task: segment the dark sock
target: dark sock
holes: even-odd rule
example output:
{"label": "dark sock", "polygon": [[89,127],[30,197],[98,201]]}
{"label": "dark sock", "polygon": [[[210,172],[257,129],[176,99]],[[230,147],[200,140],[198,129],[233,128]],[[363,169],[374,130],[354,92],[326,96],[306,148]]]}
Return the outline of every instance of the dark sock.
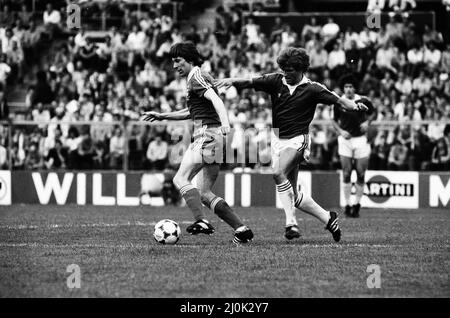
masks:
{"label": "dark sock", "polygon": [[209,202],[204,205],[206,205],[212,210],[213,210],[215,214],[229,225],[235,230],[240,227],[244,225],[242,221],[238,215],[234,212],[224,199],[221,198],[216,196],[214,199]]}
{"label": "dark sock", "polygon": [[206,217],[203,210],[202,205],[200,194],[199,192],[194,186],[190,185],[187,185],[181,188],[180,187],[180,192],[185,201],[189,208],[192,212],[196,221],[198,221],[206,218]]}

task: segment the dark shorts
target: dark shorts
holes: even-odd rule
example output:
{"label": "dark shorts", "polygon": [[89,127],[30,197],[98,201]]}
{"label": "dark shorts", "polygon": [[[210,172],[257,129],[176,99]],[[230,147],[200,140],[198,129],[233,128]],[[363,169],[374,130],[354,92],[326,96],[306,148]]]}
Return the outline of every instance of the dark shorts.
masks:
{"label": "dark shorts", "polygon": [[201,154],[203,162],[208,164],[217,163],[223,163],[223,158],[224,136],[221,132],[220,127],[210,127],[204,126],[199,128],[194,131],[193,140],[189,147],[193,151]]}

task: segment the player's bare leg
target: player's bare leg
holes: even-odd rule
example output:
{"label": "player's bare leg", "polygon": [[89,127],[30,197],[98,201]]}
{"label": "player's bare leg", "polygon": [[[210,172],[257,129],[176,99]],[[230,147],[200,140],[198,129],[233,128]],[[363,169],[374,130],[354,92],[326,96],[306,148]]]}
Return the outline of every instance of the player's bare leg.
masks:
{"label": "player's bare leg", "polygon": [[240,218],[231,208],[225,200],[214,193],[211,190],[218,176],[220,169],[220,164],[206,164],[198,176],[198,186],[200,191],[202,203],[209,208],[220,218],[235,230],[235,236],[234,243],[246,243],[253,238],[253,232],[246,226],[244,224]]}
{"label": "player's bare leg", "polygon": [[351,192],[352,186],[351,182],[352,162],[352,158],[350,157],[342,156],[341,154],[340,158],[342,169],[343,178],[342,183],[341,189],[342,189],[344,196],[345,204],[345,215],[349,217],[353,216],[352,215],[351,206],[352,206],[351,201]]}
{"label": "player's bare leg", "polygon": [[188,233],[193,234],[203,233],[207,234],[211,234],[214,232],[214,228],[209,223],[206,218],[202,205],[200,193],[197,188],[193,186],[191,182],[193,177],[202,169],[203,165],[200,153],[194,151],[190,148],[188,148],[184,156],[177,172],[173,179],[174,184],[180,192],[186,203],[193,214],[196,222],[187,228]]}
{"label": "player's bare leg", "polygon": [[352,209],[352,216],[355,217],[359,217],[359,212],[361,207],[360,202],[364,192],[365,180],[365,172],[367,171],[369,162],[369,157],[365,157],[365,158],[356,159],[356,168],[357,176],[356,189],[356,193],[355,202]]}

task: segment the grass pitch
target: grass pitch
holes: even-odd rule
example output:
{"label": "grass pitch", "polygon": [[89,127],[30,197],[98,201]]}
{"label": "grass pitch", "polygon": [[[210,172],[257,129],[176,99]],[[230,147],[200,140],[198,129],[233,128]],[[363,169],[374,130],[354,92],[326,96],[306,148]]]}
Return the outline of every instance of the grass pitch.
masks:
{"label": "grass pitch", "polygon": [[[273,208],[244,208],[236,210],[255,233],[255,240],[247,246],[235,246],[232,242],[233,231],[215,216],[209,217],[217,230],[213,236],[189,236],[184,230],[191,221],[191,215],[187,208],[165,207],[102,207],[17,205],[9,207],[0,207],[0,297],[450,297],[449,269],[450,265],[449,210],[361,210],[361,219],[350,219],[340,216],[343,237],[341,243],[334,243],[330,234],[316,219],[297,211],[302,238],[288,242],[283,236],[284,212]],[[180,241],[174,246],[159,245],[152,239],[153,225],[164,217],[178,221],[183,231]],[[70,263],[79,265],[81,272],[81,289],[68,289],[66,282],[71,273],[66,271]],[[381,288],[367,288],[367,267],[371,264],[379,265],[381,272]]]}

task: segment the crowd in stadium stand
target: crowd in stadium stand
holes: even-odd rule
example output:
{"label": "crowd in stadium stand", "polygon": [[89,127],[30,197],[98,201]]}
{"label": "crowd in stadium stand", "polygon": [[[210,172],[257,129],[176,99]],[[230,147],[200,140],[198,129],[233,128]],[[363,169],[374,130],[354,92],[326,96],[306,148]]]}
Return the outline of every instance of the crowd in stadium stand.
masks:
{"label": "crowd in stadium stand", "polygon": [[[446,170],[450,169],[450,127],[441,121],[450,119],[450,44],[444,42],[442,34],[427,25],[423,28],[414,24],[407,16],[391,15],[390,21],[379,29],[343,29],[330,18],[322,22],[314,18],[298,34],[278,17],[269,35],[262,33],[252,17],[245,18],[239,6],[229,8],[217,7],[214,27],[198,30],[194,25],[184,30],[168,16],[157,10],[138,12],[123,9],[121,23],[101,39],[89,37],[83,27],[75,34],[67,33],[61,22],[65,10],[57,11],[48,5],[39,25],[35,23],[26,7],[14,15],[4,5],[0,14],[0,106],[5,103],[5,91],[8,83],[23,83],[34,56],[36,47],[44,39],[55,46],[29,87],[26,101],[29,111],[13,118],[37,121],[43,120],[52,121],[49,125],[40,124],[33,127],[14,126],[9,141],[4,126],[0,135],[0,168],[7,167],[9,160],[6,153],[7,143],[11,143],[12,169],[121,169],[127,161],[129,169],[157,169],[176,168],[189,140],[184,139],[191,126],[172,123],[160,126],[128,125],[104,125],[114,121],[125,123],[131,120],[138,120],[142,111],[153,110],[165,112],[185,108],[186,83],[173,70],[168,54],[172,43],[189,40],[195,42],[206,61],[202,67],[216,78],[231,77],[251,77],[277,70],[276,57],[287,46],[303,46],[311,56],[311,67],[307,76],[342,95],[338,78],[351,71],[359,80],[358,93],[369,97],[376,109],[376,121],[397,121],[397,125],[381,128],[371,127],[368,134],[372,147],[370,169],[415,170],[423,169]],[[271,123],[270,101],[268,96],[249,90],[238,91],[233,88],[219,92],[227,107],[234,130],[227,144],[238,157],[260,141],[270,139],[266,126]],[[312,142],[311,159],[305,169],[334,169],[339,167],[336,131],[321,125],[311,125]],[[270,147],[259,147],[260,163],[228,164],[225,168],[245,167],[262,168],[269,166]],[[332,106],[318,105],[316,120],[331,120]],[[434,120],[428,125],[406,125],[411,120]],[[76,124],[83,121],[99,122],[93,126]],[[4,107],[0,107],[0,118],[6,118]],[[72,124],[57,124],[58,119]]]}

